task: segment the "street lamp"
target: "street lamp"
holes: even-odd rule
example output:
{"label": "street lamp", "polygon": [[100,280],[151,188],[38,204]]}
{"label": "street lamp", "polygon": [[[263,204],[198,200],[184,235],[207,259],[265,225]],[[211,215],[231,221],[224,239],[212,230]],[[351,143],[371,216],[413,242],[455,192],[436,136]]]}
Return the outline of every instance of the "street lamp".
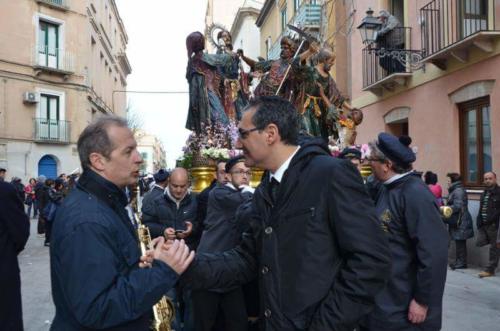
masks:
{"label": "street lamp", "polygon": [[366,12],[367,16],[362,19],[362,23],[357,27],[361,34],[362,42],[367,45],[374,43],[376,38],[376,33],[380,28],[383,24],[377,18],[372,16],[374,12],[370,7]]}

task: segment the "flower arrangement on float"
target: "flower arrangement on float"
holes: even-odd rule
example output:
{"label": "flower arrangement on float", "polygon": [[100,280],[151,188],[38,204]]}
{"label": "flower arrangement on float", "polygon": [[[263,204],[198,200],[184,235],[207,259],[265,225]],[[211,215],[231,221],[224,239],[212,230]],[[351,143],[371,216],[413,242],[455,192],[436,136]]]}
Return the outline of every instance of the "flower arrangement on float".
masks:
{"label": "flower arrangement on float", "polygon": [[178,165],[188,169],[193,167],[208,166],[215,165],[216,160],[227,160],[242,153],[234,147],[238,138],[238,131],[237,126],[233,123],[226,125],[217,124],[202,124],[202,129],[200,133],[192,132],[189,136],[182,150],[184,155],[178,161]]}

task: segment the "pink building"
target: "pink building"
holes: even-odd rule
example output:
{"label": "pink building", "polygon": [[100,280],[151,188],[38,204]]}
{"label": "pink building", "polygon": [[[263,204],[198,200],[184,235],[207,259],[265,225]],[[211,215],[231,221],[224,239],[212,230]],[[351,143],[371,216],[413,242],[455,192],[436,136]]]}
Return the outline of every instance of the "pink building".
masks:
{"label": "pink building", "polygon": [[[361,23],[367,9],[372,8],[376,17],[381,9],[389,10],[401,23],[401,28],[394,29],[391,35],[369,47],[362,43],[361,34],[355,31],[351,34],[348,55],[351,59],[349,67],[352,104],[364,110],[364,121],[358,129],[357,143],[372,141],[379,132],[386,131],[396,135],[407,134],[412,137],[417,156],[415,168],[420,171],[430,170],[438,174],[441,185],[446,188],[446,172],[459,172],[463,177],[472,201],[469,208],[474,217],[477,213],[478,199],[484,173],[491,170],[500,174],[500,88],[497,80],[500,76],[500,0],[360,0],[356,2],[355,28]],[[388,50],[397,53],[401,61],[388,55]]]}

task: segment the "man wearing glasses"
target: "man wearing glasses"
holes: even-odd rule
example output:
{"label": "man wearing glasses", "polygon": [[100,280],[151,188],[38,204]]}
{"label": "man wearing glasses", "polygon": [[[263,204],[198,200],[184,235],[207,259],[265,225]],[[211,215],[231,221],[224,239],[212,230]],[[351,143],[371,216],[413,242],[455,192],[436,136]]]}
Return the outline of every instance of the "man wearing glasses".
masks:
{"label": "man wearing glasses", "polygon": [[[204,224],[205,226],[197,252],[214,253],[227,251],[237,246],[241,240],[242,231],[245,227],[244,220],[238,215],[242,207],[252,199],[254,189],[249,186],[251,175],[250,169],[245,166],[243,155],[229,160],[224,167],[229,182],[225,184],[219,184],[209,193],[207,216]],[[239,330],[243,331],[247,329],[247,318],[244,295],[241,286],[232,286],[230,287],[197,291],[193,291],[193,303],[195,318],[195,327],[197,331],[210,331],[214,326],[218,312],[223,312],[225,328],[227,330]]]}
{"label": "man wearing glasses", "polygon": [[350,330],[373,308],[375,295],[383,289],[389,272],[390,260],[387,240],[378,226],[373,203],[365,191],[361,177],[353,165],[349,162],[331,157],[328,148],[322,140],[311,139],[298,147],[300,116],[291,103],[279,97],[270,96],[258,98],[250,102],[239,124],[240,139],[237,145],[244,153],[246,166],[263,168],[268,171],[255,193],[252,203],[249,231],[244,233],[242,243],[232,250],[216,254],[198,253],[194,263],[183,276],[183,283],[193,287],[204,288],[238,286],[259,276],[260,314],[261,330],[271,331],[294,330],[322,331],[327,330]]}

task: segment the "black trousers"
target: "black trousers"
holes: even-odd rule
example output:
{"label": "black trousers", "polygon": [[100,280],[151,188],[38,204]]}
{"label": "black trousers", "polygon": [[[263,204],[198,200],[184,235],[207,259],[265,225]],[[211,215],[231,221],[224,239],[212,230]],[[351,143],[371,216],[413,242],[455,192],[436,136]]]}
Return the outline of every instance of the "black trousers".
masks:
{"label": "black trousers", "polygon": [[223,312],[224,316],[224,331],[231,331],[235,330],[242,331],[246,331],[248,323],[244,297],[242,289],[239,288],[226,293],[218,293],[204,290],[202,291],[193,291],[192,295],[195,331],[212,331],[216,320],[218,312]]}
{"label": "black trousers", "polygon": [[467,253],[466,240],[455,240],[456,250],[456,260],[455,265],[456,267],[461,266],[466,266],[467,264]]}
{"label": "black trousers", "polygon": [[45,224],[45,239],[44,243],[47,244],[49,244],[50,243],[51,235],[52,221],[46,221]]}

